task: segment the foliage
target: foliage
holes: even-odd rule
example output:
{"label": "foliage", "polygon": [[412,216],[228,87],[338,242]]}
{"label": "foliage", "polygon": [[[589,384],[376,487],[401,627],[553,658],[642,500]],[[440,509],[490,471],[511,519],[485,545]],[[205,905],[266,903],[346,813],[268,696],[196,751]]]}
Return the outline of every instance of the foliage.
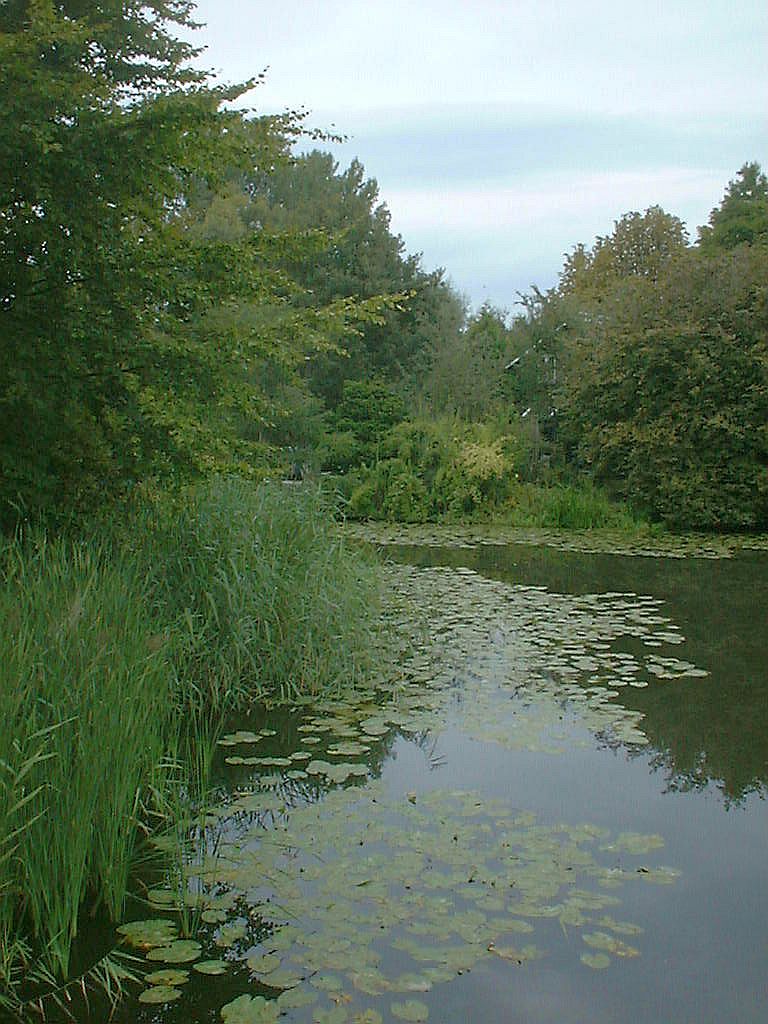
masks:
{"label": "foliage", "polygon": [[467,517],[487,516],[508,498],[517,476],[515,458],[517,451],[514,439],[506,435],[496,436],[483,426],[465,424],[455,418],[445,417],[439,420],[429,419],[405,421],[393,428],[380,444],[380,459],[359,476],[360,482],[350,497],[349,514],[361,518],[381,518],[407,522],[425,522],[445,518],[454,521]]}
{"label": "foliage", "polygon": [[343,690],[364,670],[370,624],[376,603],[371,567],[336,535],[320,494],[283,485],[256,487],[242,480],[217,480],[169,503],[160,497],[86,542],[39,535],[7,543],[2,551],[0,709],[4,722],[0,750],[0,990],[17,982],[20,963],[30,969],[32,951],[58,977],[65,977],[85,898],[119,918],[137,838],[150,810],[172,806],[179,784],[188,795],[200,786],[207,730],[228,707],[252,700],[294,699]]}
{"label": "foliage", "polygon": [[768,522],[768,360],[765,280],[768,267],[765,250],[743,248],[718,258],[700,256],[692,250],[669,265],[662,284],[633,277],[603,295],[600,316],[585,321],[572,341],[571,370],[564,388],[564,432],[588,467],[634,505],[671,525],[710,529],[764,528]]}
{"label": "foliage", "polygon": [[433,410],[471,420],[479,420],[489,417],[510,401],[512,379],[506,372],[505,368],[515,352],[504,312],[485,303],[476,314],[470,316],[462,330],[446,330],[435,352],[422,389]]}
{"label": "foliage", "polygon": [[643,213],[635,212],[626,213],[615,223],[612,235],[599,237],[590,250],[580,243],[566,258],[559,284],[561,294],[576,294],[599,302],[602,292],[618,280],[639,277],[654,281],[660,280],[671,258],[686,249],[687,235],[683,222],[675,216],[667,213],[659,206],[652,206]]}
{"label": "foliage", "polygon": [[3,619],[0,700],[3,718],[0,801],[0,833],[3,845],[0,866],[0,946],[28,928],[56,972],[66,976],[71,942],[77,934],[80,906],[90,890],[114,917],[120,912],[144,794],[159,783],[161,759],[167,751],[174,712],[171,646],[157,617],[152,615],[143,567],[125,557],[115,557],[99,542],[75,543],[38,536],[25,545],[14,541],[3,552],[0,604]]}
{"label": "foliage", "polygon": [[378,456],[380,445],[388,430],[405,418],[406,410],[403,399],[384,381],[377,379],[358,381],[349,379],[344,382],[341,401],[327,417],[330,432],[324,439],[319,455],[322,469],[341,472],[363,464],[371,464]]}
{"label": "foliage", "polygon": [[741,244],[764,243],[768,241],[768,179],[756,162],[743,164],[734,180],[730,182],[720,205],[711,212],[708,225],[699,228],[699,245],[702,251],[713,253],[732,249]]}
{"label": "foliage", "polygon": [[294,700],[352,683],[365,667],[366,635],[375,607],[372,570],[360,556],[353,556],[335,530],[322,493],[309,487],[266,483],[258,487],[237,478],[213,478],[169,504],[161,500],[152,508],[142,507],[127,534],[144,538],[141,544],[131,539],[131,547],[153,581],[153,595],[165,622],[178,623],[177,663],[187,691],[198,689],[207,705],[230,707],[252,701]]}
{"label": "foliage", "polygon": [[203,184],[215,190],[230,168],[271,167],[287,158],[288,140],[302,130],[299,116],[248,119],[225,105],[253,83],[230,89],[210,87],[187,63],[195,50],[174,38],[171,29],[190,25],[191,4],[184,2],[95,5],[16,2],[0,6],[0,101],[6,114],[0,127],[0,323],[4,348],[0,371],[0,525],[11,526],[21,516],[63,514],[91,508],[150,474],[176,481],[234,465],[244,472],[264,455],[242,425],[270,421],[271,409],[257,378],[264,364],[295,369],[306,354],[331,348],[363,322],[380,319],[383,302],[371,296],[361,304],[345,294],[324,305],[297,301],[298,284],[282,267],[287,258],[312,247],[312,241],[253,232],[239,239],[222,239],[200,230],[188,200]]}
{"label": "foliage", "polygon": [[290,162],[282,162],[243,179],[248,198],[239,212],[242,220],[277,232],[321,231],[329,243],[310,258],[295,257],[286,267],[313,303],[329,303],[342,297],[393,294],[408,296],[408,300],[389,308],[378,322],[365,324],[358,335],[347,340],[342,352],[330,350],[313,356],[304,369],[313,389],[333,408],[341,398],[345,379],[364,380],[373,376],[396,383],[423,369],[446,330],[456,330],[464,318],[462,303],[443,280],[442,270],[430,274],[421,269],[419,256],[406,255],[401,237],[391,232],[389,210],[380,200],[377,181],[366,177],[362,164],[356,159],[343,172],[330,154],[315,150]]}

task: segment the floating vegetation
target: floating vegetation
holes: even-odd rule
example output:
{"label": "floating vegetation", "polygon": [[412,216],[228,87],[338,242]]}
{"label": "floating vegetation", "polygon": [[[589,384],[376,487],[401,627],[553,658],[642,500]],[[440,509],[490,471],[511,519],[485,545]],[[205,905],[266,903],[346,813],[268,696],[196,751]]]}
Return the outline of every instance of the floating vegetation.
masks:
{"label": "floating vegetation", "polygon": [[260,996],[251,997],[243,995],[224,1006],[221,1011],[221,1018],[224,1024],[273,1024],[279,1020],[280,1014],[280,1009],[275,1002]]}
{"label": "floating vegetation", "polygon": [[177,1000],[182,994],[181,990],[168,986],[154,986],[145,990],[139,994],[138,999],[140,1003],[155,1005],[163,1004]]}
{"label": "floating vegetation", "polygon": [[162,986],[175,987],[187,983],[190,975],[188,971],[167,969],[156,971],[146,976],[145,981],[149,984],[155,986]]}
{"label": "floating vegetation", "polygon": [[[628,832],[612,838],[605,830],[586,824],[544,824],[534,815],[472,792],[435,790],[420,794],[390,795],[382,782],[370,782],[329,791],[320,801],[289,808],[283,803],[274,821],[253,820],[246,828],[230,829],[246,799],[256,802],[263,794],[254,793],[223,805],[211,815],[222,824],[217,853],[192,873],[189,880],[215,903],[222,892],[239,907],[246,903],[270,932],[254,946],[246,939],[237,917],[231,922],[242,941],[230,950],[255,981],[280,996],[271,1000],[244,994],[221,1009],[224,1024],[276,1020],[280,1012],[296,1012],[317,1004],[312,1020],[428,1020],[428,1004],[415,998],[475,967],[480,961],[494,959],[517,969],[546,954],[547,943],[571,944],[569,936],[576,929],[590,950],[579,958],[587,967],[605,967],[604,958],[620,960],[640,954],[618,934],[641,935],[641,927],[609,917],[605,912],[621,902],[613,891],[624,885],[672,881],[673,870],[624,861],[660,848],[660,837]],[[515,937],[536,932],[537,943],[516,944]],[[165,952],[156,948],[147,957],[160,958]]]}
{"label": "floating vegetation", "polygon": [[157,947],[164,947],[176,939],[178,932],[178,926],[174,921],[167,919],[154,919],[131,922],[120,926],[117,930],[127,944],[136,948],[148,950]]}
{"label": "floating vegetation", "polygon": [[[486,578],[472,571],[390,565],[384,570],[389,592],[399,594],[404,604],[390,606],[392,627],[408,637],[400,664],[399,726],[409,731],[442,729],[447,717],[473,738],[517,749],[556,753],[576,743],[587,744],[586,736],[580,740],[575,726],[631,746],[646,745],[641,712],[623,707],[616,699],[623,687],[644,687],[657,679],[661,666],[667,679],[707,675],[689,662],[659,656],[658,645],[680,645],[685,638],[662,612],[660,600],[634,594],[591,594],[576,596],[551,593],[544,588],[516,586]],[[412,609],[420,609],[430,626],[421,634]],[[394,722],[382,709],[373,723]],[[370,720],[361,720],[360,733],[367,735]]]}
{"label": "floating vegetation", "polygon": [[152,948],[147,954],[147,959],[151,961],[157,961],[172,964],[186,963],[199,959],[202,949],[199,943],[191,940],[178,940],[167,946]]}
{"label": "floating vegetation", "polygon": [[[189,888],[201,906],[208,948],[226,947],[228,960],[205,961],[201,943],[178,940],[171,921],[160,922],[155,933],[136,922],[121,933],[157,962],[192,964],[199,975],[216,975],[231,966],[249,975],[258,995],[243,994],[221,1008],[223,1024],[276,1021],[281,1014],[316,1024],[339,1021],[428,1020],[430,992],[485,961],[521,971],[556,947],[575,950],[576,961],[596,971],[641,953],[625,939],[643,935],[637,923],[613,919],[608,912],[621,903],[617,890],[628,884],[672,884],[678,872],[646,861],[664,846],[663,836],[624,831],[614,834],[590,824],[544,823],[536,815],[471,792],[435,790],[394,795],[370,777],[374,757],[398,734],[435,737],[449,725],[475,740],[515,750],[554,754],[604,738],[632,747],[646,745],[642,713],[621,705],[622,689],[704,673],[691,664],[658,649],[685,640],[654,598],[623,593],[571,596],[486,579],[470,569],[385,567],[387,648],[381,655],[382,674],[372,688],[296,709],[292,723],[295,751],[270,729],[231,732],[221,741],[224,748],[259,742],[259,757],[224,753],[223,761],[249,781],[206,817],[216,851],[189,868]],[[153,903],[168,906],[174,894],[153,889]],[[400,651],[392,655],[391,636],[399,637]]]}
{"label": "floating vegetation", "polygon": [[738,550],[768,550],[768,535],[750,535],[672,534],[650,535],[608,530],[564,530],[483,525],[481,529],[471,526],[409,525],[349,522],[344,525],[344,535],[380,545],[397,545],[473,549],[483,546],[503,546],[517,544],[552,547],[560,550],[663,558],[680,558],[693,557],[714,559],[731,558]]}

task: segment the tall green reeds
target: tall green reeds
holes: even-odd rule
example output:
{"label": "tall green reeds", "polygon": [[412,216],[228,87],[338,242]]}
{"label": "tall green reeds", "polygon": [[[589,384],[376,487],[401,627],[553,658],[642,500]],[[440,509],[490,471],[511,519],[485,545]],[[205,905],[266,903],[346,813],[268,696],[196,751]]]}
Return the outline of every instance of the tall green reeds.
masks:
{"label": "tall green reeds", "polygon": [[40,537],[30,545],[12,544],[5,548],[0,606],[0,714],[4,726],[0,732],[0,825],[4,855],[0,868],[0,932],[5,938],[26,927],[53,966],[64,975],[84,899],[103,902],[112,915],[120,914],[137,828],[141,796],[162,758],[173,697],[173,676],[166,643],[152,643],[158,629],[150,616],[147,586],[137,565],[95,543],[74,543]]}
{"label": "tall green reeds", "polygon": [[295,700],[351,685],[365,666],[375,606],[374,566],[358,551],[353,554],[334,526],[326,501],[317,489],[267,483],[257,488],[237,478],[218,478],[192,491],[173,509],[161,505],[152,512],[143,509],[140,527],[131,533],[144,540],[135,546],[136,557],[149,567],[156,604],[164,621],[176,623],[176,657],[186,693],[197,692],[206,704],[233,706],[252,700],[274,701]]}
{"label": "tall green reeds", "polygon": [[36,958],[60,978],[66,978],[71,948],[84,907],[102,906],[118,920],[128,885],[134,851],[150,807],[173,806],[172,795],[200,790],[218,716],[248,701],[294,700],[351,686],[364,668],[375,601],[373,566],[346,549],[318,492],[221,478],[175,498],[145,503],[87,540],[48,539],[45,535],[7,543],[0,554],[0,996],[17,982],[14,971]]}

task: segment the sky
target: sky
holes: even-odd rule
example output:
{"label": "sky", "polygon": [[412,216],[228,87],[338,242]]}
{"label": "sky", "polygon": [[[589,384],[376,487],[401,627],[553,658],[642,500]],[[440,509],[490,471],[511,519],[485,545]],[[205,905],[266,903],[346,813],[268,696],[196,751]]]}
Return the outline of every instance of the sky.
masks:
{"label": "sky", "polygon": [[768,169],[768,1],[760,0],[327,0],[198,0],[196,18],[205,24],[194,39],[208,48],[201,62],[225,82],[243,81],[268,67],[266,79],[246,100],[261,114],[301,108],[309,111],[308,124],[345,135],[344,144],[328,145],[344,169],[355,156],[376,181],[408,253],[422,253],[424,269],[444,268],[448,279],[476,308],[486,301],[507,310],[534,284],[543,290],[555,284],[566,251],[610,232],[620,215],[657,204],[686,221],[692,240],[742,164],[755,159]]}

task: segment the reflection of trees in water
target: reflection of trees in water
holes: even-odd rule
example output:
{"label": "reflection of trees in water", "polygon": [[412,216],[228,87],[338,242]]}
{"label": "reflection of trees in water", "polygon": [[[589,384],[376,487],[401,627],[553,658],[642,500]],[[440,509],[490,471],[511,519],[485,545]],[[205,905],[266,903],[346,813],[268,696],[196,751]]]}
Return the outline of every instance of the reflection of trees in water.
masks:
{"label": "reflection of trees in water", "polygon": [[[667,652],[690,661],[711,673],[706,679],[655,681],[643,689],[624,687],[616,701],[645,715],[642,728],[652,746],[651,765],[664,774],[668,790],[683,791],[715,784],[729,805],[753,792],[768,793],[768,627],[765,610],[768,605],[768,556],[763,552],[745,552],[729,559],[663,558],[572,552],[547,547],[521,546],[488,546],[475,549],[403,548],[389,550],[410,564],[468,566],[490,578],[520,584],[545,586],[554,593],[575,594],[614,592],[652,596],[664,600],[663,613],[679,626],[687,642]],[[648,757],[648,747],[637,753]],[[666,655],[662,647],[653,651]]]}

